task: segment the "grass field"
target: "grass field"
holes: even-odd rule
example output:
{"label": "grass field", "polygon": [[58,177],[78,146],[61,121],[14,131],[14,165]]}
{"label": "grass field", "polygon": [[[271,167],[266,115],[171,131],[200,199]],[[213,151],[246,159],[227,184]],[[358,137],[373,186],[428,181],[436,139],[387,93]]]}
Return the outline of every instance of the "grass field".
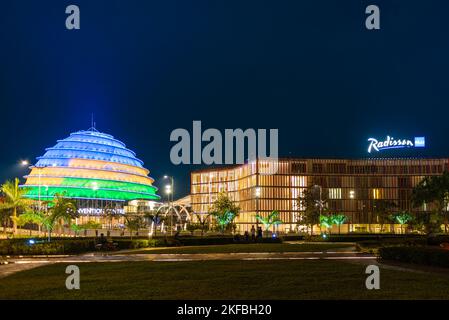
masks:
{"label": "grass field", "polygon": [[112,263],[89,263],[79,264],[81,275],[81,290],[66,290],[65,285],[65,264],[49,265],[18,273],[0,280],[0,299],[449,299],[449,276],[445,275],[381,269],[381,290],[366,290],[365,285],[365,265],[345,262],[316,260],[310,261],[212,261],[190,262],[134,262]]}
{"label": "grass field", "polygon": [[338,249],[349,248],[354,245],[341,243],[293,243],[271,244],[260,244],[256,243],[254,244],[239,244],[219,245],[197,246],[174,247],[158,248],[147,248],[129,252],[132,253],[146,253],[150,254],[163,253],[170,254],[174,253],[178,254],[181,253],[189,254],[200,253],[238,253],[261,252],[309,252],[329,250]]}

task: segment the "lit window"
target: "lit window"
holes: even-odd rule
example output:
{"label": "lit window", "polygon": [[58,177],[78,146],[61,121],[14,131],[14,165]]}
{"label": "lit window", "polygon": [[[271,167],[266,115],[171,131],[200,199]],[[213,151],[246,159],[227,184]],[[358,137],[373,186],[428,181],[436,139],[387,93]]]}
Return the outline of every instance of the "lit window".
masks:
{"label": "lit window", "polygon": [[342,195],[341,188],[329,188],[329,199],[341,199],[342,197]]}

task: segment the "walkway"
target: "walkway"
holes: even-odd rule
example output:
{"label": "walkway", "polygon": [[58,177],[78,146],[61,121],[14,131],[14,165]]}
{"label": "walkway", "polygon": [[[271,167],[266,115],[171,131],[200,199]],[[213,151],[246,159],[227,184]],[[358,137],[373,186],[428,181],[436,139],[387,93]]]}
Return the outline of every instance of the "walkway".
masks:
{"label": "walkway", "polygon": [[334,251],[310,252],[258,253],[208,253],[186,254],[122,254],[118,253],[110,254],[105,254],[93,253],[76,256],[41,257],[43,256],[27,257],[12,257],[7,259],[8,264],[4,265],[0,265],[0,278],[7,276],[13,273],[29,269],[47,264],[60,263],[68,263],[75,264],[79,263],[106,262],[119,262],[142,261],[162,262],[175,261],[194,261],[217,260],[321,260],[375,260],[375,256],[367,254],[350,251]]}

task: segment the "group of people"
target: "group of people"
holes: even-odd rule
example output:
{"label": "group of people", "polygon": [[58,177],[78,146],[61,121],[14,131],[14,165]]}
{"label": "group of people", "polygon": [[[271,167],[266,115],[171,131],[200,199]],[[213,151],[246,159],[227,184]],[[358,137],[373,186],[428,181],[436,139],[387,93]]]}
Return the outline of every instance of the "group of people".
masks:
{"label": "group of people", "polygon": [[[259,225],[257,228],[257,231],[254,225],[253,224],[250,230],[251,236],[251,241],[256,241],[257,239],[261,239],[263,235],[262,233],[262,229]],[[248,231],[245,231],[244,236],[246,241],[249,241],[250,235]]]}

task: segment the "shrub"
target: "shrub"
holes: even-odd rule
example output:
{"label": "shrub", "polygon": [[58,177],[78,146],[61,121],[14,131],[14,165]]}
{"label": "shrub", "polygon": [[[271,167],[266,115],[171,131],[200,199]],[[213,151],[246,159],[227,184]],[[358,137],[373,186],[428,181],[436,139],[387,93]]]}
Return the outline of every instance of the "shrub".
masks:
{"label": "shrub", "polygon": [[35,239],[36,243],[34,244],[30,244],[28,239],[12,239],[8,240],[4,240],[0,241],[0,255],[45,255],[68,254],[77,254],[95,250],[95,242],[91,239],[75,239],[53,240],[49,242],[39,239]]}
{"label": "shrub", "polygon": [[426,239],[418,237],[413,237],[409,238],[407,237],[405,238],[383,238],[376,240],[370,240],[360,241],[356,243],[357,249],[362,252],[373,253],[377,253],[379,249],[383,247],[402,246],[422,246],[426,245]]}
{"label": "shrub", "polygon": [[210,236],[208,237],[204,237],[200,238],[196,237],[179,237],[178,239],[181,244],[185,246],[191,246],[210,245],[215,245],[230,244],[234,243],[234,237],[232,236],[222,236],[218,237],[214,236]]}
{"label": "shrub", "polygon": [[437,236],[428,237],[427,240],[427,244],[433,246],[438,246],[442,243],[449,243],[449,235],[435,235]]}
{"label": "shrub", "polygon": [[390,260],[408,263],[432,266],[449,268],[449,251],[444,249],[432,247],[384,247],[379,249],[379,255],[380,259],[385,260]]}
{"label": "shrub", "polygon": [[[34,239],[36,243],[34,244],[30,244],[28,239],[16,239],[0,240],[0,255],[47,255],[70,254],[79,254],[94,251],[96,250],[95,245],[97,241],[93,238],[67,238],[59,240],[54,239],[50,242],[47,242],[46,239]],[[149,247],[164,246],[173,246],[180,245],[179,241],[172,239],[132,239],[113,239],[112,241],[118,244],[118,249],[133,249]]]}
{"label": "shrub", "polygon": [[286,234],[288,235],[283,235],[280,237],[284,240],[282,241],[298,241],[305,240],[305,236],[303,235],[292,234]]}

